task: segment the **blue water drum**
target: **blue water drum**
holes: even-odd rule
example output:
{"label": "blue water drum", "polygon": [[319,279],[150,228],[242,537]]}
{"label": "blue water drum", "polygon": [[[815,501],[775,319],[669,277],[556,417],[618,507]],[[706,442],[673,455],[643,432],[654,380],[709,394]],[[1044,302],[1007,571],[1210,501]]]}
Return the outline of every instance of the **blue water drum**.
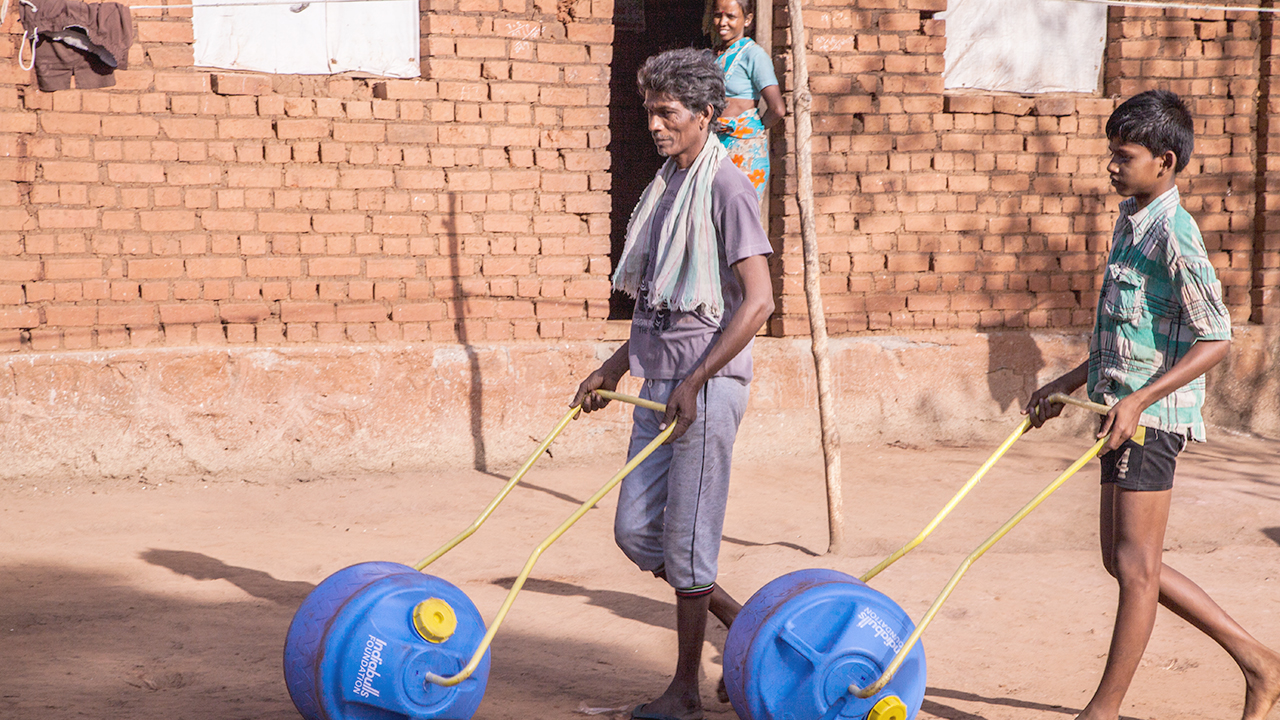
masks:
{"label": "blue water drum", "polygon": [[471,677],[450,688],[424,682],[426,673],[449,677],[465,667],[485,633],[484,621],[470,599],[451,583],[394,562],[367,562],[348,567],[328,577],[309,594],[294,616],[285,642],[284,665],[286,684],[297,709],[308,720],[468,720],[476,712],[486,688],[490,662],[488,651]]}
{"label": "blue water drum", "polygon": [[877,680],[914,629],[913,622],[895,602],[853,577],[828,569],[807,569],[788,574],[771,581],[751,597],[733,623],[727,639],[724,656],[724,677],[733,708],[743,720],[831,720],[840,719],[909,720],[915,717],[923,701],[926,677],[925,653],[918,642],[888,684],[874,696],[862,700],[847,690],[852,683],[863,688]]}

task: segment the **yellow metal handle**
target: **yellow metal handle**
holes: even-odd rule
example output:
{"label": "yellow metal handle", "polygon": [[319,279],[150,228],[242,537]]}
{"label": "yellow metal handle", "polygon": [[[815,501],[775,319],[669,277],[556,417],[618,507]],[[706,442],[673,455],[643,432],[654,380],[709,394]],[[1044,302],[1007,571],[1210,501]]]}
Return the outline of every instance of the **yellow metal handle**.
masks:
{"label": "yellow metal handle", "polygon": [[957,569],[947,584],[878,680],[864,688],[858,688],[856,684],[850,685],[849,691],[859,698],[869,698],[881,690],[890,681],[935,615],[970,566],[1042,502],[1092,459],[1106,443],[1107,438],[1102,438],[1057,478],[1047,486],[968,556]]}
{"label": "yellow metal handle", "polygon": [[977,484],[993,466],[1031,426],[1030,418],[1024,420],[1004,441],[923,530],[917,536],[859,578],[862,582],[866,583],[917,546],[932,533],[940,523]]}
{"label": "yellow metal handle", "polygon": [[[559,421],[550,433],[539,445],[470,526],[432,553],[413,566],[417,570],[421,571],[468,538],[487,520],[500,503],[504,501],[511,491],[522,479],[557,437],[581,411],[581,406],[573,406]],[[617,400],[664,412],[665,405],[636,397],[605,390],[596,390],[596,394],[611,400]]]}
{"label": "yellow metal handle", "polygon": [[[446,677],[428,672],[425,676],[425,682],[445,686],[455,686],[470,677],[479,664],[537,561],[545,550],[616,486],[633,470],[667,440],[677,427],[672,423],[635,456],[603,486],[589,498],[542,542],[532,552],[512,586],[493,621],[466,666],[456,674]],[[666,405],[614,392],[597,390],[597,393],[609,399],[627,402],[665,413]],[[560,423],[564,424],[575,416],[579,408],[575,407]],[[530,459],[529,464],[545,449],[545,445]],[[554,433],[558,434],[563,428],[558,425]],[[501,500],[496,499],[486,513]],[[443,553],[439,552],[427,560],[431,560]],[[554,435],[544,443],[549,444]]]}
{"label": "yellow metal handle", "polygon": [[1108,406],[1086,400],[1076,398],[1063,393],[1054,393],[1047,398],[1050,402],[1062,404],[1068,404],[1087,409],[1099,414],[1105,415],[1111,410]]}
{"label": "yellow metal handle", "polygon": [[478,665],[536,562],[548,546],[558,538],[656,449],[663,444],[675,429],[676,424],[672,423],[652,441],[599,490],[585,502],[532,552],[467,666],[453,676],[443,677],[430,672],[426,674],[424,681],[445,686],[454,686],[469,677]]}

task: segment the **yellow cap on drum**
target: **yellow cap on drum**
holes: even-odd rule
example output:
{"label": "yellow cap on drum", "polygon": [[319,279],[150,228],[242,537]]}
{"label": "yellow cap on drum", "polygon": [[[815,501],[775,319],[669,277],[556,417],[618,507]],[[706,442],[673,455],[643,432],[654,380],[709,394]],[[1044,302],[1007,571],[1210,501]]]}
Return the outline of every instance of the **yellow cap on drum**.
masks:
{"label": "yellow cap on drum", "polygon": [[438,598],[431,598],[418,604],[413,611],[413,620],[416,631],[428,642],[441,643],[449,639],[455,632],[457,625],[457,618],[452,607],[445,600]]}
{"label": "yellow cap on drum", "polygon": [[874,705],[868,714],[867,720],[907,720],[907,709],[904,703],[896,696],[891,695],[882,699]]}

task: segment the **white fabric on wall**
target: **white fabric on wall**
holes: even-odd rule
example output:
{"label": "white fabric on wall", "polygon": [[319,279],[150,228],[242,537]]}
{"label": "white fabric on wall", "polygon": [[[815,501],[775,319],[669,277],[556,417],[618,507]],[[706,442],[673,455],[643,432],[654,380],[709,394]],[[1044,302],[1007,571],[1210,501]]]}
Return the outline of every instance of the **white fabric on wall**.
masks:
{"label": "white fabric on wall", "polygon": [[[298,5],[250,5],[243,7],[200,7],[202,0],[193,0],[194,65],[282,74],[332,74],[350,71],[358,71],[383,76],[405,78],[419,77],[419,8],[417,0],[373,0],[368,2],[310,3],[300,0]],[[241,0],[215,0],[220,3],[236,2]]]}
{"label": "white fabric on wall", "polygon": [[946,15],[946,38],[944,84],[945,89],[979,89],[1029,94],[1059,92],[1097,93],[1105,45],[1107,6],[1058,0],[948,0]]}

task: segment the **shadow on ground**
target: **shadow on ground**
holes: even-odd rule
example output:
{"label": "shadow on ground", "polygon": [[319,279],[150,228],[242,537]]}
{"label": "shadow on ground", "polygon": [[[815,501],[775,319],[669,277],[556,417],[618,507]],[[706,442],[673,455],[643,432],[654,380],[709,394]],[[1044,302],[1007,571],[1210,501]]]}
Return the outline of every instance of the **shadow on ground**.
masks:
{"label": "shadow on ground", "polygon": [[[232,583],[249,594],[244,601],[208,602],[140,591],[125,577],[52,565],[0,566],[0,668],[0,716],[8,720],[59,720],[89,717],[101,720],[294,720],[298,717],[282,680],[282,649],[289,622],[312,583],[280,580],[258,570],[234,566],[200,553],[171,550],[150,550],[142,554],[145,560],[196,580]],[[599,645],[562,637],[546,638],[505,631],[493,644],[493,671],[477,720],[532,717],[549,708],[564,708],[555,715],[569,718],[580,705],[618,707],[639,702],[651,694],[665,668],[636,667],[634,655],[624,645]],[[533,592],[585,596],[591,602],[648,625],[668,627],[675,617],[670,604],[637,596],[536,580],[529,584]],[[594,697],[601,687],[610,688],[611,697]]]}

